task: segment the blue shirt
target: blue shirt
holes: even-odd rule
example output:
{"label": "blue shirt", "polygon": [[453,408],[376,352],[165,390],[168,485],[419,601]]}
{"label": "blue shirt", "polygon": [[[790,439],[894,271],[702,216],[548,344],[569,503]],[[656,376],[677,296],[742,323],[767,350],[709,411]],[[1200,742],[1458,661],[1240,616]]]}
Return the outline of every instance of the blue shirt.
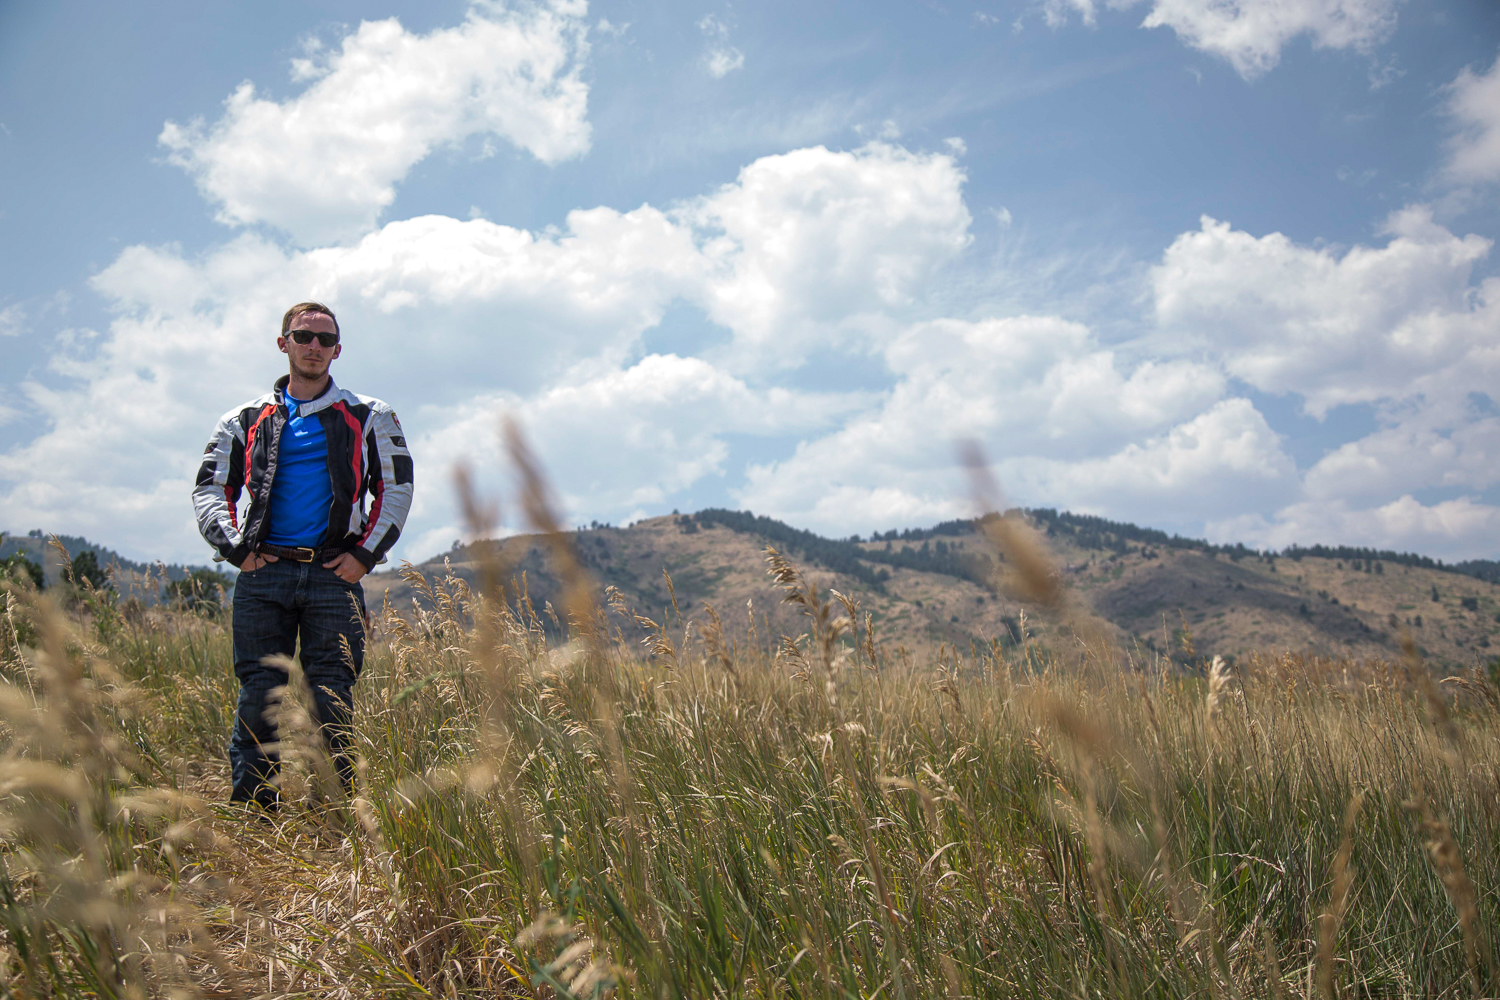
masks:
{"label": "blue shirt", "polygon": [[318,414],[301,415],[302,401],[284,393],[290,416],[282,430],[276,470],[271,489],[268,542],[275,545],[315,547],[321,544],[327,532],[333,496],[328,468],[326,435]]}

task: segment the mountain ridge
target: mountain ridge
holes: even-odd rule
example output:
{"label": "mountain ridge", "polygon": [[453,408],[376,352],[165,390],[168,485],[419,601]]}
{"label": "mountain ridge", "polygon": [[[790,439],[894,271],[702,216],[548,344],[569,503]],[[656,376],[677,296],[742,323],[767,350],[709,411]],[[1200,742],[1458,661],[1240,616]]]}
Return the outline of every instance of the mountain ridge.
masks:
{"label": "mountain ridge", "polygon": [[[1473,572],[1420,555],[1350,547],[1295,547],[1277,553],[1213,544],[1091,516],[1038,508],[1025,514],[1047,539],[1065,587],[1113,627],[1117,643],[1146,657],[1181,658],[1188,647],[1203,655],[1302,652],[1328,656],[1396,660],[1401,636],[1409,632],[1423,653],[1446,668],[1487,665],[1500,642],[1500,586]],[[999,561],[971,520],[832,540],[750,512],[713,509],[644,519],[624,528],[596,524],[570,532],[581,565],[655,620],[692,616],[702,603],[721,609],[749,606],[761,631],[801,632],[794,615],[773,613],[781,596],[766,578],[763,547],[772,544],[803,567],[816,584],[858,597],[883,636],[907,651],[1024,639],[1068,642],[1067,628],[987,586]],[[525,579],[537,607],[560,600],[561,584],[547,564],[546,545],[538,536],[519,535],[498,542],[502,559]],[[430,578],[451,574],[473,583],[477,557],[472,547],[462,546],[415,567]],[[412,602],[416,596],[396,571],[366,577],[372,601]],[[737,630],[748,638],[751,624],[741,621]]]}

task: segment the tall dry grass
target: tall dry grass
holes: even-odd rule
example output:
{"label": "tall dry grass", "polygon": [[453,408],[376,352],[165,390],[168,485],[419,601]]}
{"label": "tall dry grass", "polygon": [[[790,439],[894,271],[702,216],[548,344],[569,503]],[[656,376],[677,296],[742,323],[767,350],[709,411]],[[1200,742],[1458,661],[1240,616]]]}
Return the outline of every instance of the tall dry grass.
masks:
{"label": "tall dry grass", "polygon": [[[681,608],[660,624],[594,591],[560,547],[568,606],[537,608],[496,556],[477,592],[457,578],[412,580],[424,596],[412,613],[383,608],[356,695],[360,766],[355,799],[288,809],[273,821],[228,807],[223,746],[234,696],[226,621],[157,609],[102,622],[18,589],[9,592],[0,685],[0,962],[3,996],[530,997],[1126,997],[1497,996],[1492,939],[1500,864],[1500,695],[1480,676],[1436,684],[1420,663],[1356,664],[1269,653],[1195,677],[1129,658],[1080,632],[1077,648],[950,649],[923,663],[885,650],[855,596],[822,591],[780,553],[766,553],[771,582],[806,623],[801,635],[730,642],[717,611]],[[297,801],[323,765],[293,667],[285,706],[285,799]],[[526,495],[533,522],[565,544],[534,473]],[[476,531],[494,514],[469,496]],[[522,469],[531,461],[517,435],[510,446]]]}

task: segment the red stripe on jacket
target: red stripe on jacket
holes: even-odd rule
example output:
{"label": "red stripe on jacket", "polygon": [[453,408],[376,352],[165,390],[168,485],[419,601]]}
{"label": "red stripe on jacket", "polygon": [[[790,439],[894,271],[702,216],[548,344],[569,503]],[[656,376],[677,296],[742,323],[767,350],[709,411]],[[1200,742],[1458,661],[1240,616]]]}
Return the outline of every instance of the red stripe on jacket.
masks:
{"label": "red stripe on jacket", "polygon": [[363,440],[362,425],[348,409],[343,401],[337,401],[331,407],[341,413],[346,423],[353,433],[354,443],[351,456],[354,479],[354,488],[353,497],[356,503],[361,492],[362,476]]}
{"label": "red stripe on jacket", "polygon": [[383,479],[375,481],[375,498],[372,504],[364,534],[360,541],[360,547],[364,548],[378,521],[383,499],[384,483]]}
{"label": "red stripe on jacket", "polygon": [[245,449],[243,481],[248,485],[251,481],[251,466],[255,440],[260,424],[271,414],[276,411],[276,404],[268,403],[259,413],[247,434],[247,441]]}

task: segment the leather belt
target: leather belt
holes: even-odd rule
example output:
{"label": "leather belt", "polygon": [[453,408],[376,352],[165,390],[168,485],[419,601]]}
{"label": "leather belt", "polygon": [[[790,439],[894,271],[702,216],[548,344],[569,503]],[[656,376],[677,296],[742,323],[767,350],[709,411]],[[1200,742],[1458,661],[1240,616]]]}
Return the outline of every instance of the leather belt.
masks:
{"label": "leather belt", "polygon": [[348,550],[341,548],[328,547],[317,549],[310,547],[285,547],[263,542],[257,548],[258,552],[275,556],[278,558],[307,563],[315,561],[324,562],[333,560]]}

